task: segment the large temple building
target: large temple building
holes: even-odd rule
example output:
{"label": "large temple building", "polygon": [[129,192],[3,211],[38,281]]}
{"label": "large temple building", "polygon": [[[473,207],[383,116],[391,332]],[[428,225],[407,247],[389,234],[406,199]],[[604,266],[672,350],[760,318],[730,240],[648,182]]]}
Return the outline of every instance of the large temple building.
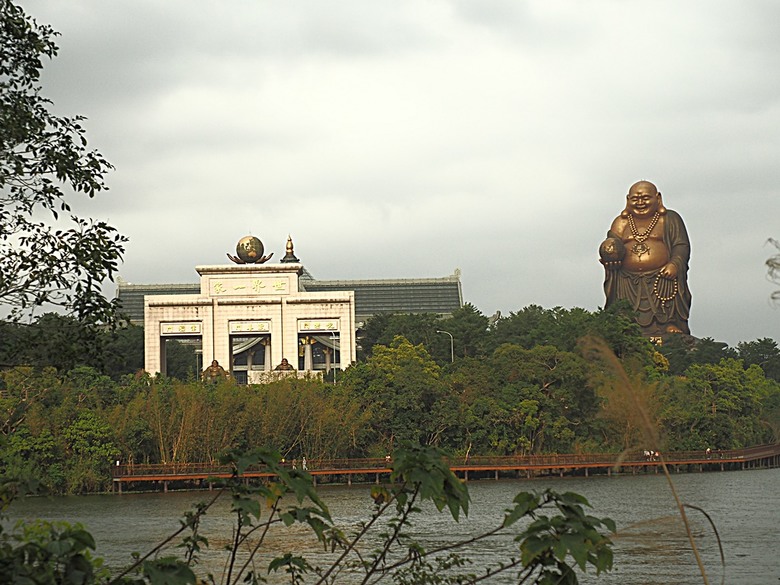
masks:
{"label": "large temple building", "polygon": [[149,373],[166,372],[166,341],[175,340],[195,345],[199,370],[215,361],[241,383],[259,383],[277,376],[281,364],[303,375],[345,368],[355,360],[358,329],[372,315],[391,313],[429,313],[448,316],[463,305],[459,271],[443,278],[354,280],[316,280],[293,254],[292,241],[288,238],[287,253],[278,264],[265,264],[262,242],[249,236],[240,241],[232,264],[196,267],[200,283],[174,284],[132,284],[119,279],[116,295],[123,311],[133,324],[143,324],[145,341],[145,368]]}

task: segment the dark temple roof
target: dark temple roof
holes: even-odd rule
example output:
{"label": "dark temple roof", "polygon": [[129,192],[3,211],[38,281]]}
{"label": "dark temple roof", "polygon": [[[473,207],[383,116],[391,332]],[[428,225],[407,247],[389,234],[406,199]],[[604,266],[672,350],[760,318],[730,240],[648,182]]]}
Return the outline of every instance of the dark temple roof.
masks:
{"label": "dark temple roof", "polygon": [[361,322],[374,315],[388,313],[431,313],[443,315],[450,315],[463,305],[460,279],[460,275],[458,271],[454,275],[440,278],[403,279],[349,280],[318,280],[301,278],[299,282],[302,290],[314,292],[354,290],[355,294],[355,303],[356,321]]}
{"label": "dark temple roof", "polygon": [[129,318],[131,323],[138,325],[144,325],[144,299],[146,295],[167,295],[200,294],[200,284],[196,283],[176,284],[133,284],[126,282],[119,278],[117,282],[117,288],[115,297],[119,303],[121,312]]}

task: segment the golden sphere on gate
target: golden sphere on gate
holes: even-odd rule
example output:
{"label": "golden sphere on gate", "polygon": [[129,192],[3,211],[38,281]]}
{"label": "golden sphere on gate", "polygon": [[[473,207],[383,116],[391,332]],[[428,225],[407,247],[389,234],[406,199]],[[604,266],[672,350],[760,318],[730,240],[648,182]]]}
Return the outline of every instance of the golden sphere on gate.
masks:
{"label": "golden sphere on gate", "polygon": [[260,239],[254,236],[246,236],[240,239],[236,247],[236,254],[241,260],[248,264],[253,264],[263,257],[264,247]]}

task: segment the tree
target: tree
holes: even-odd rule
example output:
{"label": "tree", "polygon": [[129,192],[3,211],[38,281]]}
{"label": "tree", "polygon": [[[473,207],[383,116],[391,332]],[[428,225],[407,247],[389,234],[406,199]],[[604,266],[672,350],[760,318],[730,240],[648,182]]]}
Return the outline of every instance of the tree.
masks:
{"label": "tree", "polygon": [[[47,311],[30,324],[0,321],[0,366],[10,367],[24,365],[39,367],[53,367],[64,373],[78,366],[89,365],[117,379],[143,369],[143,328],[131,325],[113,330],[103,330],[97,331],[73,317]],[[173,363],[172,371],[182,377],[193,376],[195,355],[193,349],[171,342],[176,346],[169,357],[169,364]]]}
{"label": "tree", "polygon": [[659,351],[669,362],[669,373],[673,375],[683,375],[690,366],[696,364],[718,364],[723,358],[737,358],[737,353],[725,343],[716,341],[709,337],[697,339],[688,336],[674,335],[664,342]]}
{"label": "tree", "polygon": [[[435,332],[442,327],[439,316],[434,314],[381,314],[373,316],[367,319],[360,336],[358,356],[361,361],[371,357],[375,345],[389,346],[397,336],[402,336],[414,345],[423,344],[428,352],[435,357],[439,358],[442,363],[450,361],[450,352],[449,337],[445,341]],[[432,351],[436,348],[440,350],[437,355]]]}
{"label": "tree", "polygon": [[[128,374],[134,374],[144,369],[144,331],[142,327],[131,324],[113,331],[105,333],[99,356],[100,360],[95,364],[107,375],[115,379],[119,379]],[[190,363],[194,364],[194,349]]]}
{"label": "tree", "polygon": [[455,400],[448,392],[440,377],[441,370],[422,344],[414,345],[404,337],[398,335],[389,346],[374,345],[372,356],[365,362],[354,365],[346,370],[340,384],[355,395],[370,410],[377,443],[386,453],[399,443],[428,444],[439,444],[443,434],[447,432],[453,423],[456,410]]}
{"label": "tree", "polygon": [[7,368],[22,363],[21,356],[25,348],[26,334],[25,327],[19,324],[0,320],[0,368]]}
{"label": "tree", "polygon": [[55,313],[45,313],[37,318],[33,324],[7,324],[9,328],[16,327],[19,333],[17,340],[20,344],[9,358],[9,365],[28,365],[36,367],[53,367],[64,373],[77,366],[90,364],[94,362],[97,351],[96,346],[97,336],[90,334],[84,326],[76,319]]}
{"label": "tree", "polygon": [[764,338],[749,342],[740,342],[737,346],[737,352],[739,359],[742,359],[745,367],[755,364],[761,367],[767,377],[780,382],[780,349],[775,341],[769,338]]}
{"label": "tree", "polygon": [[524,439],[510,447],[510,452],[566,452],[571,450],[577,429],[596,414],[597,406],[596,396],[587,384],[587,364],[582,358],[570,352],[562,351],[552,346],[540,345],[528,350],[514,344],[506,344],[499,347],[491,358],[495,374],[497,400],[503,405],[509,415],[501,424],[506,425],[511,429],[510,436]]}
{"label": "tree", "polygon": [[41,306],[58,306],[78,319],[91,323],[114,323],[116,318],[116,304],[103,296],[100,287],[104,280],[113,278],[123,254],[125,238],[107,223],[85,219],[74,214],[68,201],[72,193],[82,193],[90,197],[105,189],[104,176],[112,167],[98,151],[88,150],[81,116],[59,117],[49,112],[52,101],[42,96],[39,80],[44,58],[54,58],[58,49],[53,39],[57,35],[50,26],[40,25],[10,0],[0,0],[0,305],[10,309],[10,318],[17,319],[31,315]]}
{"label": "tree", "polygon": [[771,431],[762,421],[762,404],[776,393],[776,383],[766,378],[760,368],[754,364],[744,369],[741,361],[726,357],[716,364],[708,363],[693,364],[687,369],[685,378],[669,385],[663,390],[667,393],[661,415],[663,424],[668,436],[668,441],[677,449],[704,449],[708,447],[723,449],[734,449],[768,442],[772,440]]}
{"label": "tree", "polygon": [[[439,329],[449,331],[454,336],[454,354],[462,357],[473,357],[483,354],[488,335],[488,319],[472,303],[465,303],[462,307],[454,311],[452,317],[442,321]],[[449,350],[449,340],[444,336],[447,350]]]}
{"label": "tree", "polygon": [[628,358],[650,361],[652,353],[650,344],[642,335],[641,330],[634,320],[632,312],[627,302],[621,301],[606,309],[593,313],[581,308],[566,309],[561,307],[546,310],[537,305],[529,305],[520,311],[510,313],[509,317],[499,319],[493,328],[489,344],[491,352],[506,343],[519,345],[527,350],[539,345],[553,346],[563,351],[576,351],[578,340],[586,336],[596,336],[604,339],[615,354],[621,359]]}
{"label": "tree", "polygon": [[113,442],[113,434],[110,426],[95,413],[88,410],[82,410],[76,420],[68,427],[63,430],[63,437],[65,441],[69,463],[67,471],[68,491],[74,493],[85,491],[94,491],[105,488],[110,476],[109,470],[111,463],[116,457],[119,451]]}
{"label": "tree", "polygon": [[511,312],[509,316],[499,319],[495,324],[492,331],[490,351],[491,353],[504,344],[513,344],[528,349],[538,344],[555,345],[550,338],[555,327],[554,318],[550,312],[537,305],[530,305],[517,312]]}

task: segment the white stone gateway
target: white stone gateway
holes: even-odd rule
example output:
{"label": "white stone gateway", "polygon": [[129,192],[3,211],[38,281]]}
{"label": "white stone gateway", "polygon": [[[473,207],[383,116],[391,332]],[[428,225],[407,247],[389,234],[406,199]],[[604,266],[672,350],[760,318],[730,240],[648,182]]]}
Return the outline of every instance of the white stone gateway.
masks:
{"label": "white stone gateway", "polygon": [[[168,337],[201,339],[203,366],[215,360],[231,374],[246,371],[246,383],[262,383],[278,375],[290,375],[289,371],[276,373],[275,369],[285,358],[299,375],[319,374],[332,368],[343,369],[356,359],[354,291],[300,292],[298,280],[303,268],[300,263],[246,264],[203,266],[195,267],[200,276],[200,295],[147,295],[144,302],[145,368],[150,374],[165,373],[165,341]],[[313,348],[325,358],[325,364],[315,364]],[[239,354],[242,363],[239,367],[235,362]]]}

